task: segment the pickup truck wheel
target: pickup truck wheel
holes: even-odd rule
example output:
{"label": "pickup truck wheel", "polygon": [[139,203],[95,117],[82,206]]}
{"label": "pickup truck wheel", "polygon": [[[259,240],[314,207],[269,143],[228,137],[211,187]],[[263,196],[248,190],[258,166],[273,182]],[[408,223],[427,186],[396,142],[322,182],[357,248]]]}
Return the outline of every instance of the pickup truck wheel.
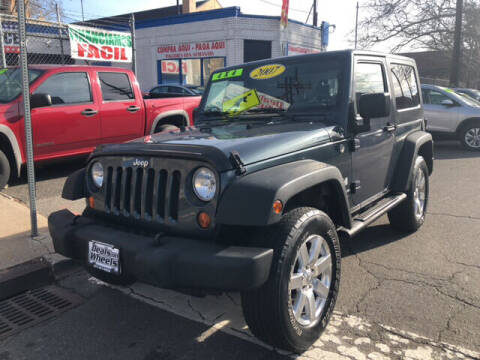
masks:
{"label": "pickup truck wheel", "polygon": [[398,230],[406,232],[413,232],[419,229],[424,222],[428,203],[429,187],[429,174],[427,166],[422,156],[418,156],[416,160],[411,178],[411,182],[407,194],[407,198],[395,208],[388,213],[389,220],[392,227]]}
{"label": "pickup truck wheel", "polygon": [[473,123],[466,126],[460,131],[460,141],[463,147],[468,150],[475,151],[480,151],[480,123]]}
{"label": "pickup truck wheel", "polygon": [[247,323],[253,334],[272,346],[299,353],[308,349],[319,337],[330,319],[337,297],[340,279],[340,246],[335,226],[326,214],[314,208],[302,207],[288,212],[277,225],[269,228],[264,232],[262,240],[274,247],[274,256],[268,281],[258,289],[241,293],[243,311]]}
{"label": "pickup truck wheel", "polygon": [[7,184],[10,177],[11,171],[11,169],[9,161],[7,157],[4,152],[0,150],[0,190],[2,190]]}

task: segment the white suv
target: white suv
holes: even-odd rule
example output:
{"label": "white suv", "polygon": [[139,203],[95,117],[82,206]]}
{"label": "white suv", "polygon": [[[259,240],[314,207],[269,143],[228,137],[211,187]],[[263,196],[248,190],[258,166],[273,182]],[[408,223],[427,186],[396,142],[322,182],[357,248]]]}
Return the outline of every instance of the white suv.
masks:
{"label": "white suv", "polygon": [[480,103],[469,97],[457,93],[451,89],[439,86],[423,84],[422,91],[425,117],[427,124],[427,130],[432,133],[447,138],[457,138],[466,149],[480,151]]}

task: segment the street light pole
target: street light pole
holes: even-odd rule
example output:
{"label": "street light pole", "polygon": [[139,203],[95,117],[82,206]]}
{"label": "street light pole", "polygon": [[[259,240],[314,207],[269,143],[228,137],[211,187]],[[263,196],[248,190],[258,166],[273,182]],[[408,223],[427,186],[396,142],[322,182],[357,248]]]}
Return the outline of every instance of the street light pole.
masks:
{"label": "street light pole", "polygon": [[317,0],[314,0],[313,3],[313,26],[317,27],[318,22],[317,5]]}
{"label": "street light pole", "polygon": [[358,35],[358,23],[359,7],[359,3],[357,0],[356,9],[356,14],[355,31],[355,49],[357,49]]}

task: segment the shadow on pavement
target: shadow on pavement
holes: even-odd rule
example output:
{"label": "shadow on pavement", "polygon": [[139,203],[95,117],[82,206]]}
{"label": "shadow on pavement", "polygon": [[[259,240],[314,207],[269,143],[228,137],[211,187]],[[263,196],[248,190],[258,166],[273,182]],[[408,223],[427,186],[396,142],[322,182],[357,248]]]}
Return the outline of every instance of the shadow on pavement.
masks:
{"label": "shadow on pavement", "polygon": [[388,224],[382,224],[367,227],[366,229],[356,236],[350,239],[341,239],[341,244],[342,258],[361,253],[373,249],[390,244],[391,243],[400,240],[409,236],[409,233],[402,233],[395,230]]}
{"label": "shadow on pavement", "polygon": [[458,141],[435,140],[434,147],[434,156],[436,160],[460,159],[475,158],[480,158],[480,151],[469,151],[464,149]]}
{"label": "shadow on pavement", "polygon": [[[69,175],[75,171],[85,166],[86,164],[87,157],[81,156],[83,157],[78,157],[69,159],[55,160],[56,161],[43,162],[35,165],[35,178],[37,182],[49,180],[57,178],[65,177]],[[9,183],[9,187],[14,187],[20,185],[24,185],[28,183],[26,167],[25,166],[22,170],[20,178],[15,179]]]}

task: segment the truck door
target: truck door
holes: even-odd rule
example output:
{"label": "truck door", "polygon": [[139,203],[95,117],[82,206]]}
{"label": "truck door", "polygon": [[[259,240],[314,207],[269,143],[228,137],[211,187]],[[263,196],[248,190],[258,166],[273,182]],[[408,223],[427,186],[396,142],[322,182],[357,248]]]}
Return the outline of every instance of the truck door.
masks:
{"label": "truck door", "polygon": [[53,74],[33,90],[33,94],[43,93],[52,96],[52,106],[32,109],[31,113],[33,132],[34,152],[36,160],[59,155],[72,155],[76,153],[90,152],[97,143],[100,137],[100,121],[98,113],[98,104],[94,102],[90,84],[89,73],[82,71],[67,71]]}
{"label": "truck door", "polygon": [[101,113],[102,142],[121,142],[144,136],[145,118],[143,100],[142,96],[138,88],[132,87],[135,80],[130,78],[128,73],[118,72],[98,72],[98,80],[101,92],[101,103],[100,107]]}
{"label": "truck door", "polygon": [[[388,180],[395,138],[395,128],[392,111],[388,117],[374,118],[370,119],[370,130],[356,135],[355,139],[357,148],[352,154],[352,173],[354,182],[351,188],[353,203],[357,205],[365,201],[368,201],[381,194],[388,188]],[[356,113],[358,110],[358,102],[361,95],[368,93],[382,93],[390,96],[385,60],[383,58],[371,57],[360,58],[356,56],[354,67],[354,83],[356,107]],[[360,117],[358,113],[355,116]]]}

